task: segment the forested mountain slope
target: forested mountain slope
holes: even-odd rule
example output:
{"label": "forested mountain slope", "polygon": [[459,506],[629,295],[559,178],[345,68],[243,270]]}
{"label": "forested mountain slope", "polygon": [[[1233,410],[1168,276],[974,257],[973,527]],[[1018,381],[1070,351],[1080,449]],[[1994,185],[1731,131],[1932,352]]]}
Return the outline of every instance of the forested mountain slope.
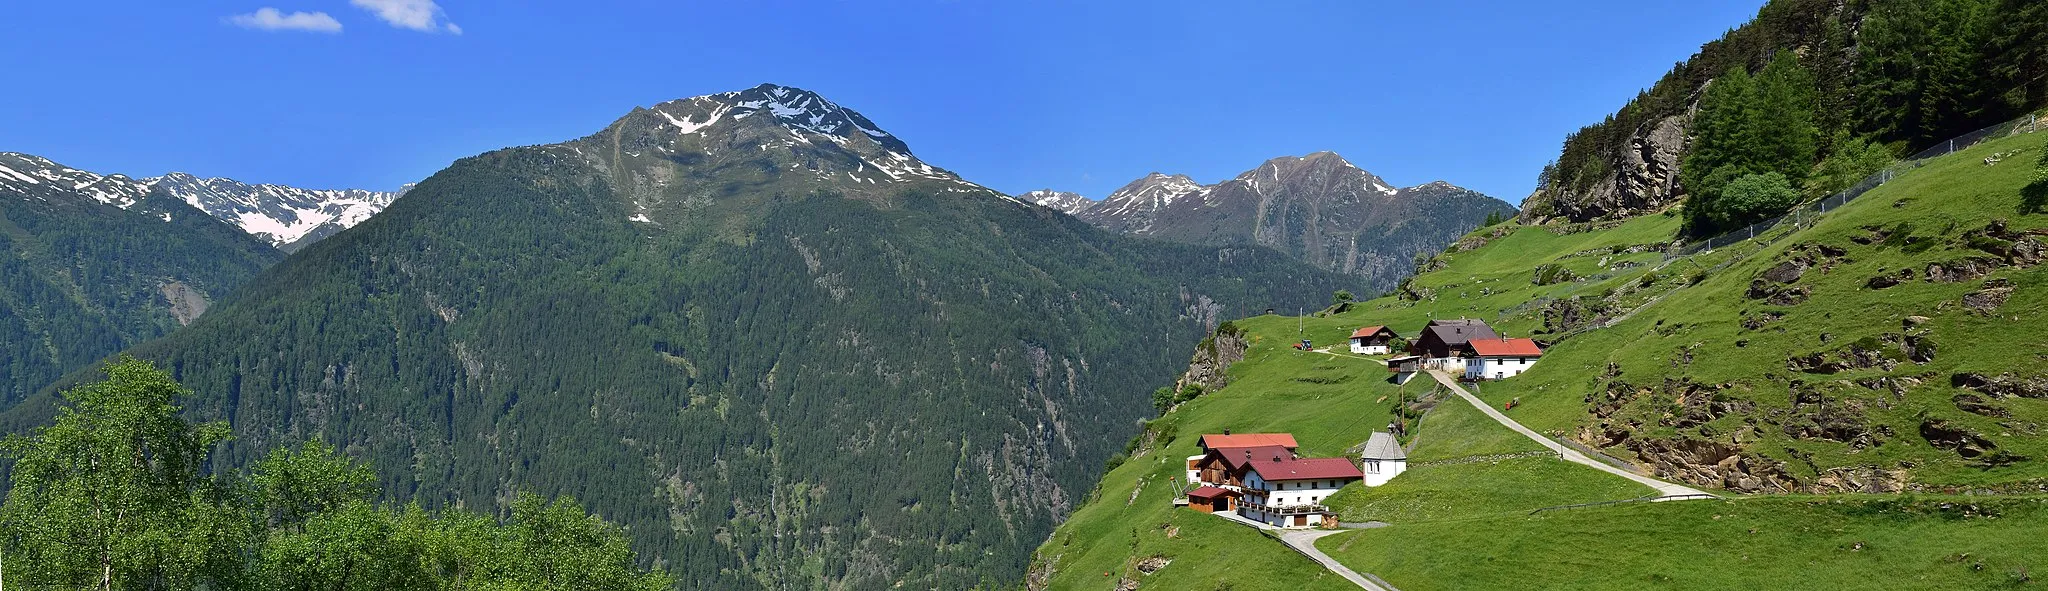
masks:
{"label": "forested mountain slope", "polygon": [[277,250],[178,200],[121,177],[98,177],[27,154],[0,153],[0,409],[6,409],[65,374],[144,340],[159,336],[188,322],[282,256]]}
{"label": "forested mountain slope", "polygon": [[[654,556],[687,588],[966,588],[1015,582],[1032,550],[1073,506],[1148,409],[1149,387],[1172,376],[1184,351],[1229,310],[1318,304],[1345,281],[1263,248],[1176,245],[1122,237],[969,183],[917,159],[901,141],[858,114],[802,90],[768,86],[637,109],[597,134],[563,144],[507,149],[467,158],[426,180],[383,213],[300,252],[185,330],[134,349],[195,390],[191,412],[230,420],[238,436],[223,453],[228,464],[247,464],[264,450],[315,436],[371,463],[384,489],[428,503],[500,508],[514,493],[573,494],[606,519],[625,524],[642,556]],[[26,406],[9,421],[29,424]]]}

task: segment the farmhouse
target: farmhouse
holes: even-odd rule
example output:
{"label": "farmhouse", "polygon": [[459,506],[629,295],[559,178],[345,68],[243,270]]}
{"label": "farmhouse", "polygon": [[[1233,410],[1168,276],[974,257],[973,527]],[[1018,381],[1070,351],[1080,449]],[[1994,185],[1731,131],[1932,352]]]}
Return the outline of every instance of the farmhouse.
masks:
{"label": "farmhouse", "polygon": [[1372,355],[1387,354],[1391,352],[1392,343],[1399,336],[1387,326],[1369,326],[1358,329],[1350,336],[1350,349],[1353,354]]}
{"label": "farmhouse", "polygon": [[1197,440],[1202,453],[1186,458],[1187,481],[1190,486],[1219,485],[1235,488],[1241,486],[1240,482],[1246,462],[1248,450],[1256,450],[1260,453],[1271,453],[1276,451],[1292,456],[1299,447],[1291,433],[1273,433],[1230,434],[1227,430],[1222,434],[1206,434]]}
{"label": "farmhouse", "polygon": [[1498,339],[1499,335],[1481,320],[1463,318],[1452,320],[1432,320],[1426,325],[1421,334],[1410,347],[1410,353],[1425,358],[1424,366],[1435,369],[1464,369],[1466,364],[1462,356],[1465,350],[1465,344],[1474,339]]}
{"label": "farmhouse", "polygon": [[1385,432],[1374,432],[1367,441],[1361,454],[1361,459],[1364,484],[1370,487],[1376,487],[1384,484],[1404,471],[1406,466],[1406,454],[1393,435]]}
{"label": "farmhouse", "polygon": [[1347,484],[1361,480],[1365,475],[1346,458],[1297,458],[1275,454],[1270,456],[1255,456],[1243,479],[1243,497],[1238,503],[1239,512],[1244,517],[1280,527],[1298,527],[1318,525],[1334,517],[1330,509],[1320,503]]}
{"label": "farmhouse", "polygon": [[1502,379],[1517,375],[1531,367],[1542,354],[1542,350],[1531,338],[1502,338],[1476,339],[1466,342],[1464,349],[1466,359],[1465,378],[1475,380]]}
{"label": "farmhouse", "polygon": [[1240,490],[1244,487],[1244,478],[1255,457],[1295,457],[1294,450],[1278,446],[1263,446],[1244,448],[1221,448],[1211,450],[1191,463],[1189,485],[1212,486]]}

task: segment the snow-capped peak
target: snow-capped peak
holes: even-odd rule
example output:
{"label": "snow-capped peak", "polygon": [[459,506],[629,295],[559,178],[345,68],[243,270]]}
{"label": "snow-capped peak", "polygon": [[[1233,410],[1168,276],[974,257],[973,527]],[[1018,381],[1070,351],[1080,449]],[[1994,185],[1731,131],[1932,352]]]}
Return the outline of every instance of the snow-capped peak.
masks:
{"label": "snow-capped peak", "polygon": [[823,136],[836,143],[863,137],[878,144],[886,151],[910,156],[909,146],[857,112],[843,107],[811,91],[774,84],[763,84],[750,89],[689,98],[658,104],[652,109],[685,135],[698,133],[719,122],[744,120],[765,113],[794,134]]}
{"label": "snow-capped peak", "polygon": [[102,175],[65,166],[41,157],[28,154],[0,152],[0,191],[26,195],[45,195],[53,192],[83,195],[97,201],[125,209],[132,207],[148,194],[149,187],[125,175]]}
{"label": "snow-capped peak", "polygon": [[156,177],[138,179],[121,174],[104,175],[73,168],[34,155],[0,152],[0,194],[11,193],[34,199],[48,199],[58,195],[79,195],[123,209],[130,209],[153,191],[161,191],[279,247],[297,241],[324,228],[329,232],[349,227],[382,210],[402,193],[355,190],[311,190],[279,185],[249,185],[225,178],[202,178],[181,172],[172,172]]}
{"label": "snow-capped peak", "polygon": [[1160,210],[1187,196],[1198,196],[1209,189],[1185,175],[1153,172],[1111,193],[1096,210],[1108,216],[1125,216],[1136,213]]}
{"label": "snow-capped peak", "polygon": [[1042,189],[1027,192],[1016,196],[1017,200],[1053,209],[1070,214],[1075,214],[1092,206],[1097,203],[1077,193],[1057,191],[1049,189]]}
{"label": "snow-capped peak", "polygon": [[403,193],[353,189],[333,190],[317,190],[270,184],[250,185],[226,178],[201,178],[181,172],[173,172],[141,181],[149,187],[160,190],[274,245],[280,246],[296,242],[318,231],[332,232],[351,227],[387,207]]}

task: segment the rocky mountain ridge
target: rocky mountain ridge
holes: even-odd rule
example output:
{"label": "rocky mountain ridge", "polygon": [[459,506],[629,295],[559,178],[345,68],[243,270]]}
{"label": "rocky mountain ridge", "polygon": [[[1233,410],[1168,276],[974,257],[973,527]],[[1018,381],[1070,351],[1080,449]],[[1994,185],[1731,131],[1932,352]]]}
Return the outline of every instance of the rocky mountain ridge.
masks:
{"label": "rocky mountain ridge", "polygon": [[1514,208],[1505,202],[1441,181],[1399,189],[1330,151],[1305,155],[1278,157],[1225,181],[1206,186],[1185,175],[1154,172],[1123,186],[1099,202],[1080,203],[1041,191],[1026,201],[1054,200],[1059,209],[1107,230],[1186,243],[1212,245],[1260,245],[1280,250],[1319,267],[1364,278],[1373,290],[1389,289],[1411,270],[1416,253],[1433,253],[1476,226],[1491,213],[1514,214]]}
{"label": "rocky mountain ridge", "polygon": [[57,189],[86,196],[103,203],[127,210],[151,192],[159,190],[276,247],[290,251],[354,225],[387,207],[406,190],[388,192],[353,189],[319,190],[269,184],[251,185],[226,178],[202,178],[178,171],[155,177],[137,178],[121,174],[103,174],[72,168],[35,155],[0,152],[0,191],[28,194]]}

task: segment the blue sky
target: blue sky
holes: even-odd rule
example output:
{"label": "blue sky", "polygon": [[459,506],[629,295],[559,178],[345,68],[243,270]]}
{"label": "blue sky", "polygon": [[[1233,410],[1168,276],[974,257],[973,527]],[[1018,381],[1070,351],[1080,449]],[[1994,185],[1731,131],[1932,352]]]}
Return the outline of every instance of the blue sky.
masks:
{"label": "blue sky", "polygon": [[1567,133],[1602,118],[1704,43],[1753,16],[1759,2],[1580,1],[1551,6],[1528,2],[1205,2],[905,0],[785,2],[446,0],[123,0],[13,3],[0,27],[0,49],[12,62],[0,98],[0,150],[39,154],[78,168],[143,176],[172,171],[309,187],[389,189],[428,176],[457,158],[505,146],[556,142],[592,133],[636,106],[773,82],[810,89],[866,115],[907,142],[921,158],[1001,191],[1060,188],[1097,198],[1150,171],[1186,173],[1205,183],[1228,178],[1273,157],[1329,149],[1401,186],[1442,179],[1518,203]]}

